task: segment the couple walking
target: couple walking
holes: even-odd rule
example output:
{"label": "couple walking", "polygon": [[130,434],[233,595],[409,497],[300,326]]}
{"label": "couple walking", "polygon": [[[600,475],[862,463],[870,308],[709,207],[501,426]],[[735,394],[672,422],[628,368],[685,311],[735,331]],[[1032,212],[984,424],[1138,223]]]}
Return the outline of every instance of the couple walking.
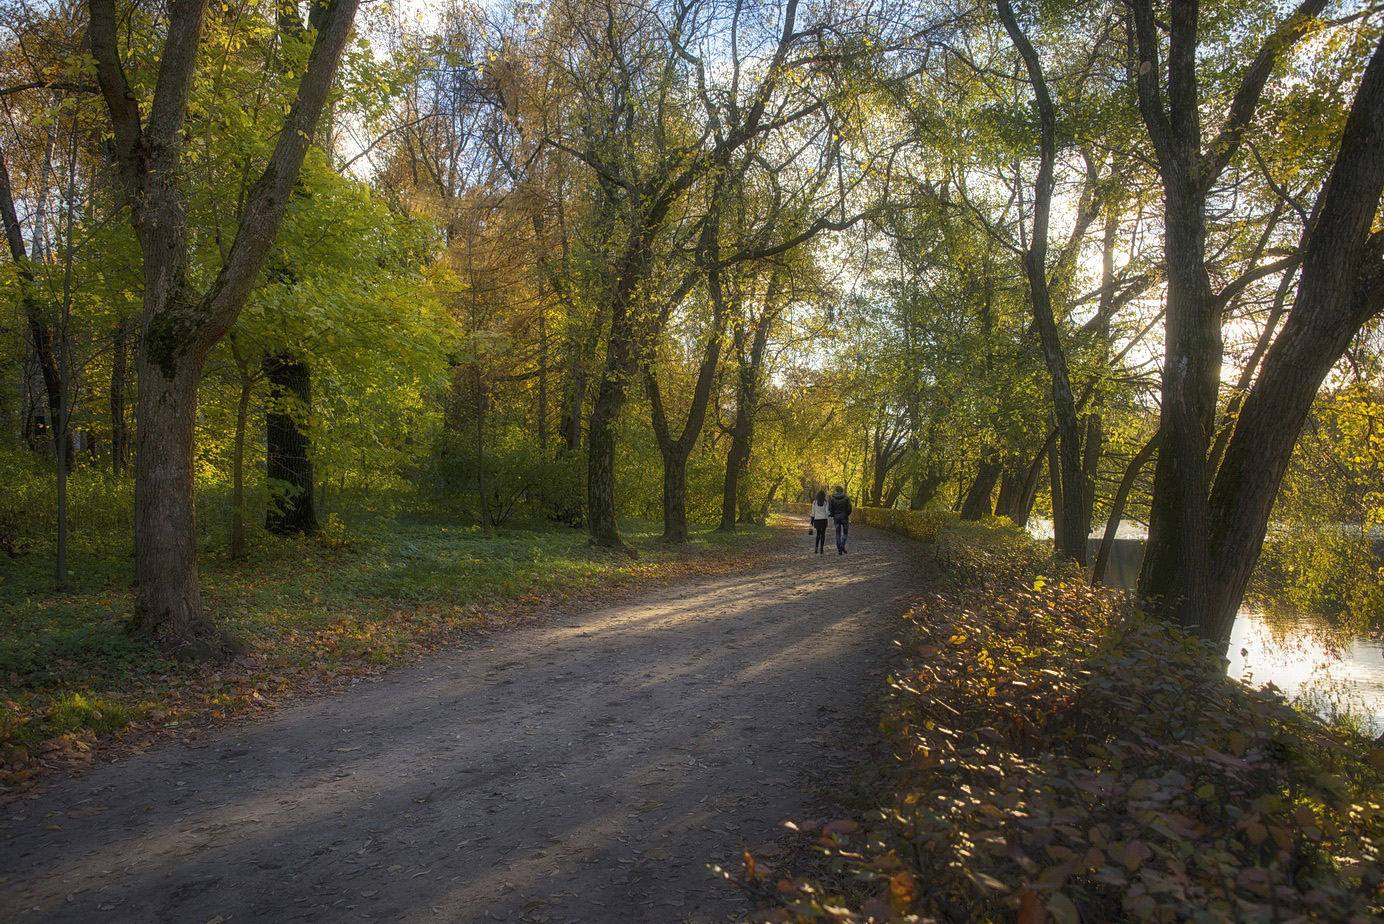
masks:
{"label": "couple walking", "polygon": [[853,508],[850,500],[840,485],[834,487],[833,493],[829,498],[823,490],[819,490],[812,504],[810,516],[815,537],[815,553],[824,553],[826,527],[829,519],[835,522],[835,535],[838,554],[845,554],[849,527],[849,518]]}

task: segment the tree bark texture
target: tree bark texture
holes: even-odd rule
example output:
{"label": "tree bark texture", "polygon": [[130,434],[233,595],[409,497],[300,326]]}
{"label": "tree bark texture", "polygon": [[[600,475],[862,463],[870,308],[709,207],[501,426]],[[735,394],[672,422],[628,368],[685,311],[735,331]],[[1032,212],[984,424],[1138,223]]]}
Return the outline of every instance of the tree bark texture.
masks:
{"label": "tree bark texture", "polygon": [[920,466],[915,473],[909,503],[909,510],[924,510],[938,494],[947,477],[943,471],[930,467],[925,469]]}
{"label": "tree bark texture", "polygon": [[764,355],[767,348],[768,334],[777,316],[777,283],[772,283],[766,293],[765,307],[750,332],[749,350],[745,349],[747,332],[743,324],[736,324],[734,340],[737,357],[736,406],[723,486],[721,518],[717,532],[734,532],[740,519],[738,514],[748,497],[746,476],[752,455],[756,412],[758,405]]}
{"label": "tree bark texture", "polygon": [[993,512],[991,499],[995,486],[1003,471],[1003,462],[999,453],[992,450],[987,452],[981,459],[978,471],[967,492],[960,508],[960,519],[967,521],[978,521]]}

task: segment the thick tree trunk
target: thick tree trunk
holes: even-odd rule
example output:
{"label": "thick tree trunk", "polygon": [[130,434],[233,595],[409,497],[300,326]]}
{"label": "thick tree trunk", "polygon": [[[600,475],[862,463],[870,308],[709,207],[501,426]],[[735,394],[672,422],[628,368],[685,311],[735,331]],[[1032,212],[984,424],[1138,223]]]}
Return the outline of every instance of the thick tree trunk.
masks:
{"label": "thick tree trunk", "polygon": [[[634,280],[644,278],[639,266],[627,266],[624,276],[627,282],[613,303],[606,361],[588,423],[588,528],[593,546],[627,549],[619,533],[616,511],[615,466],[618,422],[626,400],[629,385],[637,373],[643,344],[631,315],[633,308],[628,302],[634,290]],[[648,256],[644,254],[629,257],[628,262],[646,265]]]}
{"label": "thick tree trunk", "polygon": [[212,660],[243,652],[243,646],[214,624],[204,611],[199,588],[194,510],[193,449],[198,388],[204,363],[190,356],[173,354],[171,364],[157,364],[141,358],[138,409],[135,528],[140,541],[136,564],[136,609],[130,628],[134,635],[150,639],[173,656]]}
{"label": "thick tree trunk", "polygon": [[686,543],[689,537],[686,510],[686,479],[687,457],[674,446],[662,453],[664,467],[663,490],[663,518],[664,528],[662,540],[672,543]]}
{"label": "thick tree trunk", "polygon": [[966,521],[978,521],[993,512],[991,498],[996,484],[1003,470],[1003,463],[999,453],[991,452],[982,457],[977,473],[960,507],[960,518]]}
{"label": "thick tree trunk", "polygon": [[233,326],[271,249],[295,181],[325,105],[354,17],[357,0],[330,0],[322,6],[309,59],[266,166],[247,193],[236,234],[214,279],[202,295],[192,289],[182,146],[207,0],[181,0],[168,6],[157,84],[146,115],[129,83],[121,56],[121,27],[114,0],[90,0],[88,32],[97,81],[111,121],[109,147],[121,187],[129,199],[129,216],[143,255],[144,290],[139,368],[138,452],[136,459],[136,569],[138,585],[132,631],[152,639],[171,654],[213,659],[239,650],[239,646],[209,620],[202,608],[197,576],[193,481],[194,440],[198,383],[209,351]]}
{"label": "thick tree trunk", "polygon": [[1000,480],[1000,491],[995,503],[995,516],[1008,517],[1017,524],[1019,507],[1022,501],[1028,466],[1020,459],[1012,459],[1005,467]]}
{"label": "thick tree trunk", "polygon": [[588,447],[588,481],[587,492],[588,526],[592,544],[604,547],[623,548],[624,544],[620,537],[616,515],[615,473],[616,427],[625,399],[625,384],[613,374],[609,374],[601,381],[589,420]]}
{"label": "thick tree trunk", "polygon": [[1208,456],[1221,364],[1222,344],[1219,312],[1215,309],[1205,267],[1205,229],[1202,197],[1191,188],[1193,179],[1169,169],[1166,198],[1165,247],[1168,276],[1168,305],[1158,441],[1160,448],[1155,469],[1148,541],[1140,577],[1139,594],[1158,600],[1158,610],[1165,617],[1195,632],[1201,621],[1207,588],[1209,471]]}
{"label": "thick tree trunk", "polygon": [[313,534],[317,528],[310,424],[311,414],[311,377],[309,364],[299,358],[284,353],[265,359],[264,368],[269,389],[266,405],[266,475],[274,489],[274,500],[266,514],[265,528],[275,535]]}
{"label": "thick tree trunk", "polygon": [[920,468],[915,474],[909,505],[909,510],[923,510],[937,496],[946,480],[946,474],[930,468],[924,470]]}
{"label": "thick tree trunk", "polygon": [[1384,42],[1381,38],[1363,75],[1305,252],[1297,297],[1282,332],[1266,355],[1260,376],[1246,399],[1210,498],[1210,595],[1200,634],[1225,648],[1245,588],[1260,554],[1272,507],[1298,435],[1321,383],[1363,325],[1384,309],[1384,231],[1371,232],[1384,192]]}
{"label": "thick tree trunk", "polygon": [[886,509],[893,509],[897,504],[899,498],[902,494],[904,483],[902,479],[896,479],[889,487],[881,501],[881,506]]}
{"label": "thick tree trunk", "polygon": [[[1164,11],[1156,11],[1150,0],[1131,0],[1133,34],[1142,66],[1136,78],[1139,106],[1163,180],[1167,299],[1160,421],[1148,540],[1139,582],[1139,594],[1155,601],[1159,615],[1194,632],[1206,633],[1210,592],[1210,448],[1219,391],[1222,345],[1220,306],[1213,295],[1206,263],[1206,195],[1239,149],[1275,63],[1311,29],[1327,0],[1302,0],[1267,38],[1244,72],[1217,139],[1203,152],[1198,77],[1198,0],[1172,0]],[[1167,54],[1166,91],[1159,65],[1165,29]]]}

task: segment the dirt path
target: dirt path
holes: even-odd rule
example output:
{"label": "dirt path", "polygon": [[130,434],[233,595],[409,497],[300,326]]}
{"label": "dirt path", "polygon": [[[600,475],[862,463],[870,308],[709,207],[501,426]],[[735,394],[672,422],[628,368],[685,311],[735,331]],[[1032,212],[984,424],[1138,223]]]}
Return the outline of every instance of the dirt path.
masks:
{"label": "dirt path", "polygon": [[888,534],[858,529],[849,555],[812,556],[806,531],[785,531],[785,555],[766,571],[706,579],[521,631],[399,671],[345,693],[285,709],[262,724],[152,751],[56,784],[41,798],[0,808],[0,920],[23,922],[266,922],[315,921],[729,922],[745,909],[735,892],[707,871],[707,863],[733,863],[742,849],[774,841],[785,818],[801,820],[813,810],[812,771],[843,764],[836,740],[869,711],[898,621],[917,580],[914,547]]}

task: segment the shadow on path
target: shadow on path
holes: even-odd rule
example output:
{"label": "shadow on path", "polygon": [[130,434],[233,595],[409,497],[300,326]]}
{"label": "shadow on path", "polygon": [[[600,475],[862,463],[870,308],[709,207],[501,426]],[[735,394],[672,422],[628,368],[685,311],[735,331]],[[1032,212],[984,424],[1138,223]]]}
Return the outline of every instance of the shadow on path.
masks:
{"label": "shadow on path", "polygon": [[784,819],[802,819],[812,804],[806,770],[840,763],[839,732],[870,712],[898,622],[917,588],[916,546],[882,532],[857,529],[848,556],[810,554],[810,536],[761,572],[704,579],[487,641],[495,646],[456,650],[337,695],[288,707],[265,723],[163,748],[54,784],[44,796],[0,809],[0,920],[31,922],[238,922],[359,921],[709,922],[734,920],[744,909],[736,894],[707,871],[708,863],[733,863],[741,850],[774,840]]}

